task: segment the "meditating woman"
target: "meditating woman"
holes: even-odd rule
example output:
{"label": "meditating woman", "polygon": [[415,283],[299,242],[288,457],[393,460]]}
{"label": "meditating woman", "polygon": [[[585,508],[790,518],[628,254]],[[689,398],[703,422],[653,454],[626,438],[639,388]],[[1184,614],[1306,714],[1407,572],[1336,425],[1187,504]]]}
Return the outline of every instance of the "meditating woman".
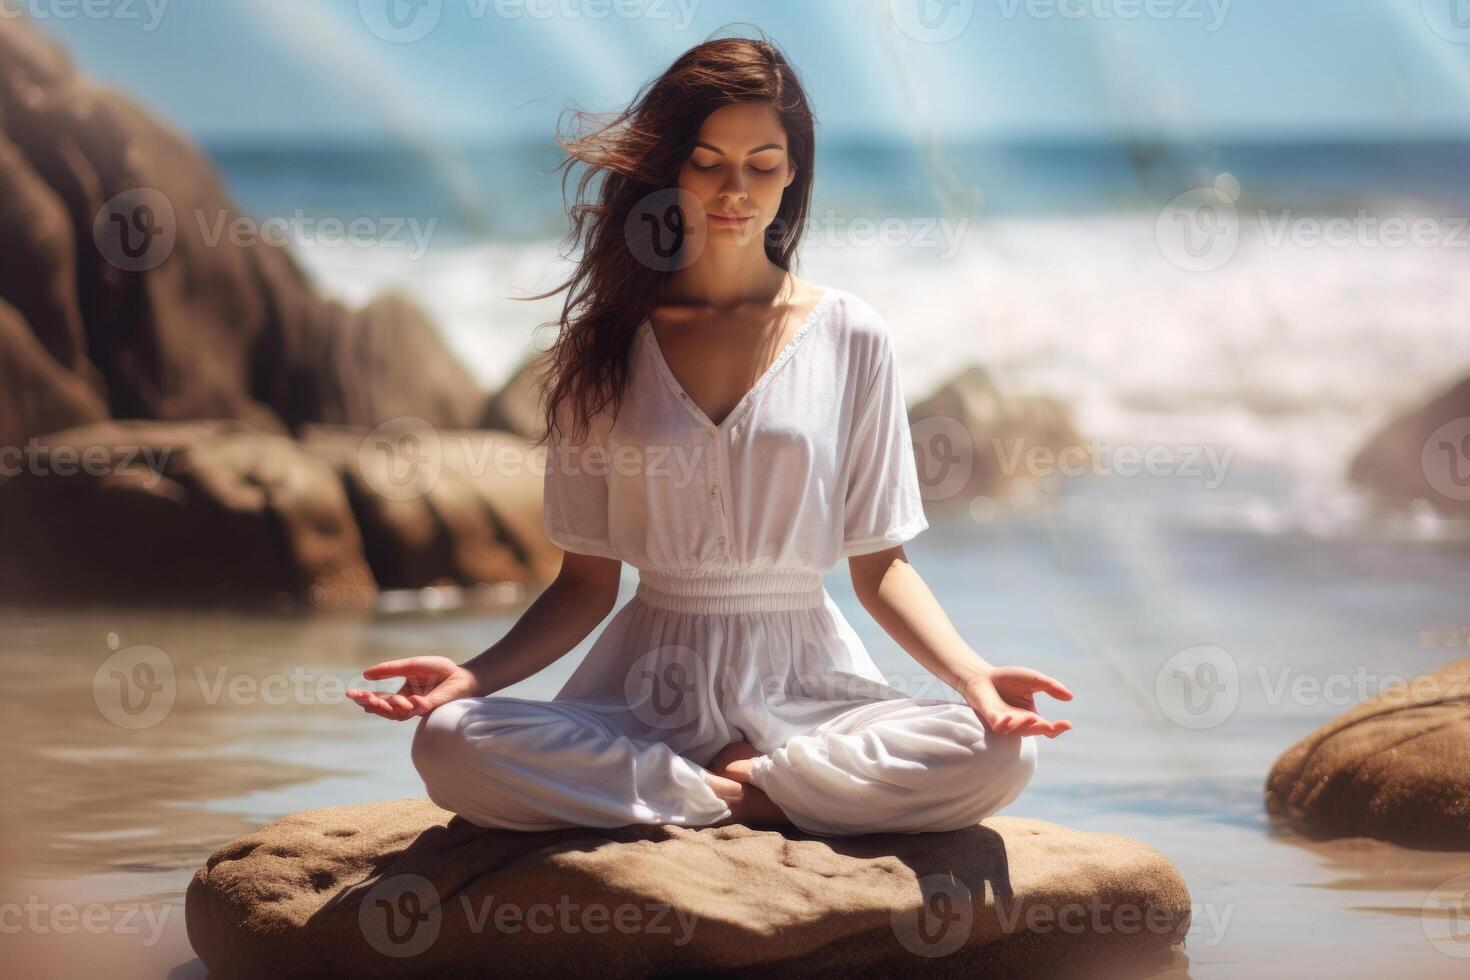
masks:
{"label": "meditating woman", "polygon": [[[883,316],[855,293],[798,279],[791,271],[808,210],[814,174],[813,115],[793,67],[766,39],[710,39],[688,51],[608,124],[563,146],[588,168],[578,194],[600,173],[599,199],[571,209],[583,252],[570,281],[547,384],[544,529],[564,553],[560,572],[500,641],[463,665],[435,656],[375,664],[365,678],[404,677],[399,693],[350,692],[365,710],[396,721],[419,717],[411,754],[432,801],[479,826],[527,831],[638,824],[791,826],[816,835],[943,831],[969,826],[1017,799],[1037,767],[1036,736],[1055,737],[1072,726],[1040,717],[1033,696],[1073,697],[1061,683],[1032,669],[992,666],[964,643],[902,547],[927,526],[893,341]],[[964,699],[911,697],[886,682],[821,581],[840,557],[847,560],[858,601],[900,646]],[[624,561],[638,569],[637,591],[612,618],[551,702],[495,695],[565,655],[614,609]]]}

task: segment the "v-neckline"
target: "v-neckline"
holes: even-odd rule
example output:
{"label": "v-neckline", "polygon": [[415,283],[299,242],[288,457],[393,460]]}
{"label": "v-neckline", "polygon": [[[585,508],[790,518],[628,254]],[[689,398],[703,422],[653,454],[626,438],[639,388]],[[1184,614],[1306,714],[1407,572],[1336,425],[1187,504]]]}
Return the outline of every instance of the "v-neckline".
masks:
{"label": "v-neckline", "polygon": [[666,361],[652,325],[651,317],[645,317],[640,326],[659,372],[668,386],[701,425],[716,430],[724,430],[744,413],[750,402],[769,382],[792,355],[817,321],[818,315],[837,291],[829,286],[815,302],[801,324],[768,367],[741,397],[721,422],[714,423],[683,387]]}

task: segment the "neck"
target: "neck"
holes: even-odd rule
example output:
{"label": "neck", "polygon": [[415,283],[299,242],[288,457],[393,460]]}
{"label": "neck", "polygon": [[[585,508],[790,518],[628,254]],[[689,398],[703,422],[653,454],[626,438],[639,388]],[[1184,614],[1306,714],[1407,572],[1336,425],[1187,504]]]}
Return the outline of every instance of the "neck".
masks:
{"label": "neck", "polygon": [[771,303],[786,286],[788,281],[788,273],[770,261],[762,248],[754,245],[745,247],[707,247],[697,260],[686,267],[670,273],[664,281],[660,297],[663,302],[698,304],[724,309],[748,303]]}

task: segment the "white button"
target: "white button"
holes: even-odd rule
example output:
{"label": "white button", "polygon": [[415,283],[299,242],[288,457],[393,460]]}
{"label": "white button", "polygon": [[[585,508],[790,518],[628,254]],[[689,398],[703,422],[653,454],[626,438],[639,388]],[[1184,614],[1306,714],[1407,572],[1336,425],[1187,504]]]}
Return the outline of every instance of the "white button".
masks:
{"label": "white button", "polygon": [[710,425],[707,429],[708,434],[712,436],[716,435],[717,431],[716,427]]}
{"label": "white button", "polygon": [[720,545],[724,545],[727,539],[723,536],[721,536],[716,540]]}
{"label": "white button", "polygon": [[711,495],[716,495],[719,493],[719,489],[718,485],[711,487],[710,491]]}

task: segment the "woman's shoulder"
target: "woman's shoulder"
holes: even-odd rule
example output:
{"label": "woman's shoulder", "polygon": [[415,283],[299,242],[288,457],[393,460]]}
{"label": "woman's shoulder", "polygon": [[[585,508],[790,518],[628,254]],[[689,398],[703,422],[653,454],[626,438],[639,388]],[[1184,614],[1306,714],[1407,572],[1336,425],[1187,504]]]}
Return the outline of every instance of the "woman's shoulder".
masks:
{"label": "woman's shoulder", "polygon": [[891,329],[885,317],[874,304],[853,292],[836,286],[825,286],[822,302],[829,304],[831,318],[844,340],[859,347],[869,349],[876,353],[880,352],[891,343]]}

